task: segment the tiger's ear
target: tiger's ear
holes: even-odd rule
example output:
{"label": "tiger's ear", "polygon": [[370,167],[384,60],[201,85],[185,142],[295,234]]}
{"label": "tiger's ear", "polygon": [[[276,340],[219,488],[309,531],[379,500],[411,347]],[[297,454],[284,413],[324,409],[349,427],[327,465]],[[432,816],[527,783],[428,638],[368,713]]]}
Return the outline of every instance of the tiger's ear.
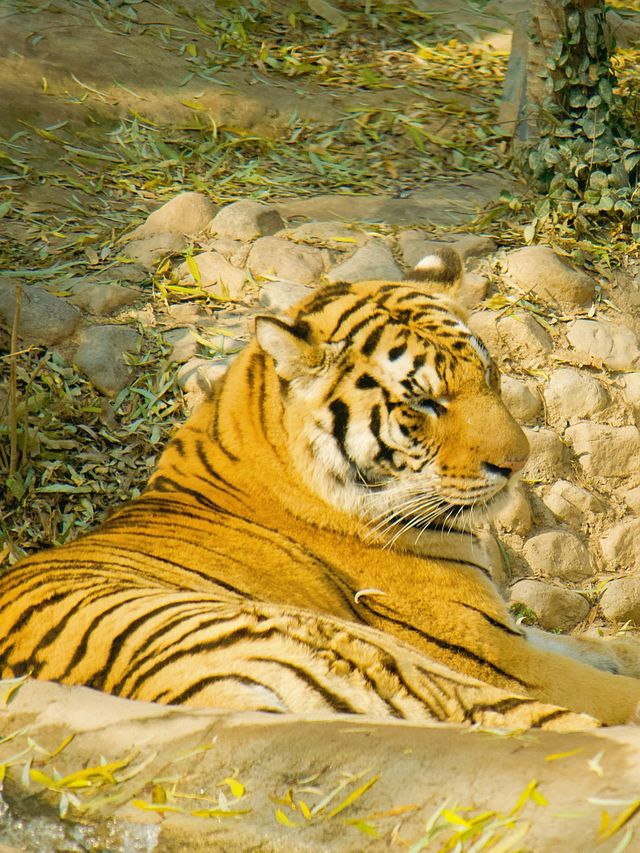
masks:
{"label": "tiger's ear", "polygon": [[421,284],[420,289],[431,294],[439,293],[455,297],[460,289],[464,273],[461,255],[452,247],[444,244],[435,248],[432,252],[421,259],[412,271],[405,275],[405,280]]}
{"label": "tiger's ear", "polygon": [[309,374],[323,362],[323,351],[314,343],[309,340],[310,330],[307,324],[302,320],[292,325],[276,317],[264,315],[256,316],[255,324],[256,336],[260,348],[274,360],[277,375],[286,380],[290,380],[296,376]]}

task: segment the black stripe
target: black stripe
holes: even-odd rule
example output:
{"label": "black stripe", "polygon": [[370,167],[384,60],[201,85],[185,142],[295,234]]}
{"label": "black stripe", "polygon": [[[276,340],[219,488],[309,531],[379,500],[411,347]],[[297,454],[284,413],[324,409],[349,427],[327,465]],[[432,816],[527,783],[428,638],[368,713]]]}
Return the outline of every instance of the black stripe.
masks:
{"label": "black stripe", "polygon": [[367,337],[362,347],[362,353],[367,356],[371,355],[379,342],[384,330],[384,325],[381,324],[374,329]]}
{"label": "black stripe", "polygon": [[345,321],[353,314],[370,302],[369,296],[368,295],[359,299],[353,303],[340,314],[332,330],[326,334],[326,340],[331,341],[338,332]]}
{"label": "black stripe", "polygon": [[444,650],[458,654],[487,668],[499,675],[517,683],[528,689],[533,686],[465,647],[435,637],[408,623],[390,616],[370,604],[365,600],[361,602],[361,606],[384,621],[390,622],[399,626],[409,633],[413,633],[419,636],[424,640]]}
{"label": "black stripe", "polygon": [[[524,638],[526,634],[492,617],[482,610],[481,609],[462,601],[455,601],[456,604],[478,613],[486,622],[508,634]],[[465,565],[470,565],[476,568],[480,568],[487,573],[486,570],[481,567],[467,561],[456,561],[457,562],[461,562]]]}
{"label": "black stripe", "polygon": [[332,433],[341,450],[345,453],[345,444],[350,415],[348,407],[341,399],[337,398],[330,403],[329,408],[333,416],[333,422]]}
{"label": "black stripe", "polygon": [[[226,674],[222,675],[209,676],[194,683],[180,693],[166,700],[162,697],[169,696],[169,691],[165,690],[150,699],[145,700],[155,702],[164,701],[165,703],[179,705],[185,703],[194,696],[206,689],[207,686],[223,681],[228,681],[235,682],[255,687],[261,687],[276,695],[286,707],[286,702],[279,696],[273,688],[256,679],[238,674]],[[276,713],[282,713],[281,709],[269,708],[263,708],[260,710]]]}
{"label": "black stripe", "polygon": [[[68,678],[73,670],[80,662],[85,655],[93,633],[105,619],[117,610],[133,601],[139,601],[149,597],[148,595],[138,596],[119,601],[104,610],[94,618],[89,626],[85,629],[81,640],[63,673],[59,677],[60,681]],[[110,653],[105,664],[102,668],[101,679],[103,683],[109,675],[112,666],[118,651],[126,637],[120,642],[112,657]],[[154,606],[153,614],[172,608],[173,602],[158,607]],[[128,636],[128,632],[134,623],[130,623],[116,638],[124,633]],[[136,621],[142,623],[149,614],[145,614]],[[113,652],[113,641],[110,648]],[[103,684],[98,688],[103,689]],[[165,593],[155,593],[164,595]]]}
{"label": "black stripe", "polygon": [[358,713],[348,701],[326,687],[318,681],[314,674],[296,664],[278,659],[256,657],[250,659],[260,663],[274,664],[293,673],[299,680],[306,684],[312,689],[314,693],[319,694],[326,703],[337,713],[347,713],[349,714]]}
{"label": "black stripe", "polygon": [[398,359],[405,353],[407,349],[407,344],[403,343],[396,346],[389,350],[388,357],[390,361],[394,361]]}
{"label": "black stripe", "polygon": [[356,380],[356,386],[358,389],[365,390],[376,388],[380,387],[379,386],[378,382],[372,377],[368,374],[364,373]]}

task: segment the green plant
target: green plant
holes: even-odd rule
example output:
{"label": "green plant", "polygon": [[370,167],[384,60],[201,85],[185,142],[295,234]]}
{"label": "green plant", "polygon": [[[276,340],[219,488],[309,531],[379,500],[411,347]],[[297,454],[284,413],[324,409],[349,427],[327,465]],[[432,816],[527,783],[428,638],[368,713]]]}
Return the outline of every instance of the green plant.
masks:
{"label": "green plant", "polygon": [[546,68],[541,75],[545,80],[546,94],[538,118],[541,140],[529,154],[529,165],[534,175],[547,189],[547,194],[534,208],[536,218],[530,231],[532,237],[538,223],[549,218],[571,222],[579,233],[589,230],[594,222],[621,224],[636,239],[640,239],[639,189],[640,165],[640,140],[624,125],[615,91],[616,80],[610,62],[611,42],[605,19],[604,3],[597,2],[590,6],[571,0],[559,0],[563,11],[564,32],[547,53]]}

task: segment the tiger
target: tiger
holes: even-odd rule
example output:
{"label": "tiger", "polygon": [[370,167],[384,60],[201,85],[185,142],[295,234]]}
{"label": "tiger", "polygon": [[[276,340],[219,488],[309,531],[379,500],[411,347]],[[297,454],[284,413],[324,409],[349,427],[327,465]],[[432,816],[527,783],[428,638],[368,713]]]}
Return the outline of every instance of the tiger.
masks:
{"label": "tiger", "polygon": [[501,399],[499,371],[487,348],[469,328],[467,311],[459,303],[465,274],[459,253],[445,244],[424,258],[403,280],[325,283],[285,313],[257,315],[254,336],[167,445],[145,489],[95,530],[67,543],[22,559],[0,576],[0,678],[30,677],[96,689],[130,699],[196,708],[310,715],[353,714],[378,719],[565,731],[636,721],[640,696],[640,646],[630,639],[593,639],[555,636],[519,625],[493,580],[491,551],[485,547],[483,526],[508,497],[529,456],[528,441]]}

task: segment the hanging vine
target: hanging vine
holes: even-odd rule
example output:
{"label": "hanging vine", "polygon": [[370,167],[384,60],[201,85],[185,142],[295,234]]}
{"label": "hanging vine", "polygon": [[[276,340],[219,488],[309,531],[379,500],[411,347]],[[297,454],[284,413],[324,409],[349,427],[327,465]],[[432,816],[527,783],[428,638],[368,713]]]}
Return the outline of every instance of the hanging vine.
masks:
{"label": "hanging vine", "polygon": [[533,229],[544,220],[569,221],[580,232],[586,232],[599,223],[619,224],[630,231],[634,239],[640,240],[640,140],[624,127],[614,90],[616,82],[610,63],[612,44],[605,18],[604,3],[599,0],[591,4],[572,0],[557,0],[561,10],[561,36],[547,50],[545,67],[540,76],[544,78],[545,94],[538,117],[539,143],[529,154],[529,165],[533,174],[547,190],[545,198],[536,205]]}

